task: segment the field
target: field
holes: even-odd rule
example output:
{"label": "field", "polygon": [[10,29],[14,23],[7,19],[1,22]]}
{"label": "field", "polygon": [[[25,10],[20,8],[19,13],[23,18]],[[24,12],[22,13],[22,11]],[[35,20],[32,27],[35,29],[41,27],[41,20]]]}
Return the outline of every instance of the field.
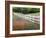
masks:
{"label": "field", "polygon": [[[37,21],[41,19],[39,17],[40,17],[40,14],[39,13],[31,13],[31,14],[21,14],[21,13],[15,13],[13,14],[13,30],[37,30],[37,29],[40,29],[40,21]],[[34,16],[39,16],[38,19],[35,19],[35,17]],[[37,18],[37,17],[36,17]],[[34,19],[35,19],[35,20]]]}

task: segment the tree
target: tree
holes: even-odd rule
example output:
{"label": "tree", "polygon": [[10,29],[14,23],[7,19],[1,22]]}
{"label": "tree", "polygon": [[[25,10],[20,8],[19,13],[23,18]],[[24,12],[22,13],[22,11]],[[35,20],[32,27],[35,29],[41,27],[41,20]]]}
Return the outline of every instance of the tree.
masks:
{"label": "tree", "polygon": [[14,7],[13,10],[13,12],[17,13],[21,13],[25,14],[34,13],[40,12],[40,9],[38,8],[30,8],[18,7]]}

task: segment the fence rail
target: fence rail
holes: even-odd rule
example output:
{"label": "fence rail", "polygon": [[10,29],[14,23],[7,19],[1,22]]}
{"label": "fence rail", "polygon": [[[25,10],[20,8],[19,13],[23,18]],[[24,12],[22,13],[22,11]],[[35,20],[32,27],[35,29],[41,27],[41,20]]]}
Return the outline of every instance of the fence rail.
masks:
{"label": "fence rail", "polygon": [[38,23],[39,25],[40,21],[40,16],[34,16],[30,14],[25,15],[27,14],[15,13],[13,14],[23,19],[30,21],[34,23]]}

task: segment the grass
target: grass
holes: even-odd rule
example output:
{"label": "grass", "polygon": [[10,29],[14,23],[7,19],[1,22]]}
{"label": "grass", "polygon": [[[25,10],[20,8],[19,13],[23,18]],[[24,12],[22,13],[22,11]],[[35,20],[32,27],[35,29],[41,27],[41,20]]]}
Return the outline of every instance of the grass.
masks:
{"label": "grass", "polygon": [[[21,30],[34,30],[40,29],[40,24],[37,24],[36,22],[36,24],[32,22],[26,21],[30,23],[29,24],[25,24],[24,27],[25,28]],[[22,19],[17,16],[14,16],[13,14],[13,20],[16,20],[19,19],[17,20]],[[31,13],[31,15],[39,15],[39,13]],[[16,27],[13,27],[13,31],[14,30],[19,30],[21,29],[14,29]],[[13,22],[14,22],[15,21],[13,21]]]}

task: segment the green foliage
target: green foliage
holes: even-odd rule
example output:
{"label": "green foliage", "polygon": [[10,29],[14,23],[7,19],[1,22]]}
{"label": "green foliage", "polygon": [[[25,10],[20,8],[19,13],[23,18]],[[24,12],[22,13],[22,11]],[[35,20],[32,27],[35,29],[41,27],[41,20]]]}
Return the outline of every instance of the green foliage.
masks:
{"label": "green foliage", "polygon": [[27,14],[31,13],[35,13],[40,12],[40,9],[38,8],[27,8],[17,7],[13,7],[13,12],[20,13]]}

